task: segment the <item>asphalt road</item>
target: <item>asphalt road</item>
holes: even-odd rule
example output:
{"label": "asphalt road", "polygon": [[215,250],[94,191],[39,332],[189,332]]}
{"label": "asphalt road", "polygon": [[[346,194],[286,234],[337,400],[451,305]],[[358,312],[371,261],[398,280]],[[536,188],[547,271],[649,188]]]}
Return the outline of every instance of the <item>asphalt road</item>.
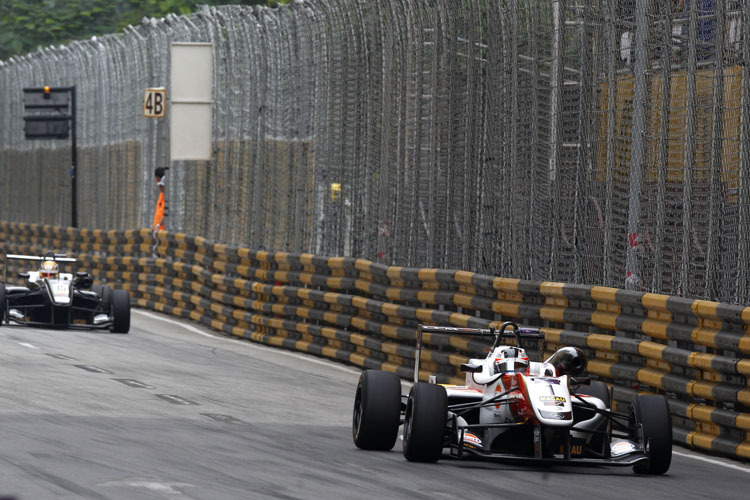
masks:
{"label": "asphalt road", "polygon": [[66,499],[251,499],[258,498],[349,499],[414,499],[467,498],[520,499],[577,498],[748,499],[750,464],[702,455],[677,447],[669,473],[659,477],[637,476],[629,469],[593,468],[545,468],[446,459],[434,464],[408,464],[400,453],[400,441],[392,452],[367,452],[356,449],[351,440],[351,410],[359,371],[342,365],[211,334],[208,330],[161,315],[134,310],[130,335],[0,326],[0,494],[23,500]]}

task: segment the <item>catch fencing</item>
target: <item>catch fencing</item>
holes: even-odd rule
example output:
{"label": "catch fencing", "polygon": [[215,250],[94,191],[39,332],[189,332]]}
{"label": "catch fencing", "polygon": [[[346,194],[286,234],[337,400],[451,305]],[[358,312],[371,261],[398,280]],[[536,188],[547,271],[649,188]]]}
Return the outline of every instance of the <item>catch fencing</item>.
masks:
{"label": "catch fencing", "polygon": [[[0,63],[0,220],[68,225],[70,210],[69,148],[65,142],[24,141],[20,89],[29,86],[77,86],[79,106],[79,225],[86,228],[123,230],[149,225],[156,198],[153,168],[167,165],[168,229],[254,249],[366,258],[381,264],[468,270],[495,276],[592,284],[745,304],[750,303],[750,139],[750,1],[731,0],[301,0],[279,9],[232,6],[204,8],[193,15],[146,20],[119,33],[40,50]],[[167,121],[141,117],[144,88],[170,85],[168,71],[170,42],[212,42],[214,55],[213,160],[205,162],[169,162]]]}
{"label": "catch fencing", "polygon": [[[309,353],[364,368],[392,371],[407,379],[413,377],[416,326],[420,323],[488,328],[506,320],[542,327],[547,344],[535,353],[537,360],[568,344],[582,348],[589,358],[588,372],[612,385],[615,409],[624,412],[635,393],[654,392],[668,395],[675,442],[737,458],[750,460],[750,308],[620,289],[493,277],[464,271],[388,266],[363,259],[317,256],[313,254],[259,251],[165,231],[154,237],[149,229],[121,231],[81,230],[51,226],[0,223],[0,252],[40,255],[50,248],[66,251],[80,260],[80,270],[90,271],[97,281],[128,290],[136,306],[194,320],[220,332],[272,346]],[[439,383],[464,383],[459,364],[486,353],[489,344],[463,337],[423,334],[420,380],[435,374]],[[27,271],[15,261],[3,262],[11,282],[19,282],[14,272]]]}

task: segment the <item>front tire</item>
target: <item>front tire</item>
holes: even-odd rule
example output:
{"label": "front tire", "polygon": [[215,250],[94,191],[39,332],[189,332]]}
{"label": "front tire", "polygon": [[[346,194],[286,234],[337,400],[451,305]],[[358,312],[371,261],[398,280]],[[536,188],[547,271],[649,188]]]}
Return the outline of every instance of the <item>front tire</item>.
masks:
{"label": "front tire", "polygon": [[581,388],[579,392],[595,397],[601,400],[605,405],[607,409],[611,409],[610,393],[607,384],[601,381],[594,380],[586,387]]}
{"label": "front tire", "polygon": [[401,384],[399,376],[394,373],[375,370],[366,370],[361,374],[357,388],[354,405],[352,430],[354,443],[359,448],[367,450],[377,450],[386,451],[392,449],[397,438],[401,415]]}
{"label": "front tire", "polygon": [[407,407],[403,433],[403,453],[406,459],[413,462],[436,462],[441,457],[446,430],[447,412],[447,394],[445,388],[439,385],[421,382],[417,382],[412,386],[407,403]]}
{"label": "front tire", "polygon": [[[596,430],[607,433],[606,435],[602,434],[592,434],[589,444],[590,449],[601,455],[609,456],[609,448],[611,439],[609,431],[609,422],[605,419]],[[603,402],[607,410],[611,410],[611,401],[609,388],[606,383],[596,380],[592,380],[587,387],[581,387],[579,392],[598,398]]]}
{"label": "front tire", "polygon": [[112,307],[113,323],[110,329],[113,333],[121,333],[125,334],[129,332],[130,322],[130,300],[128,290],[118,290],[112,291]]}
{"label": "front tire", "polygon": [[99,297],[101,299],[102,307],[105,311],[109,311],[112,306],[112,290],[110,286],[101,284],[103,285],[93,285],[92,289]]}
{"label": "front tire", "polygon": [[665,397],[658,395],[636,395],[633,400],[630,407],[631,419],[631,439],[638,442],[642,441],[647,448],[648,460],[637,463],[633,466],[635,472],[643,474],[665,474],[671,465],[672,447],[672,423],[668,404]]}

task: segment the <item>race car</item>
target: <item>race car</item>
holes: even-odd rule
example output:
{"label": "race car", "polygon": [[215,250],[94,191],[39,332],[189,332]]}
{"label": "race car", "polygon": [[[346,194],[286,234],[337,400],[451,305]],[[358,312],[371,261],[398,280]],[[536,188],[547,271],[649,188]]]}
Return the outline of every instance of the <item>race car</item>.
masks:
{"label": "race car", "polygon": [[[107,285],[92,286],[93,280],[89,273],[77,271],[77,259],[49,252],[43,256],[5,254],[3,280],[0,284],[0,323],[63,328],[108,329],[115,333],[128,333],[130,326],[130,299],[127,290],[113,290]],[[38,263],[36,270],[18,273],[26,281],[22,286],[7,285],[8,262],[12,260],[28,261]],[[73,266],[73,272],[69,273],[60,272],[60,265]]]}
{"label": "race car", "polygon": [[[373,370],[363,371],[356,390],[353,417],[353,439],[357,447],[368,450],[391,450],[398,437],[399,426],[403,424],[403,454],[407,460],[415,462],[435,462],[446,455],[457,459],[478,458],[557,464],[632,466],[636,473],[663,474],[670,468],[672,449],[672,425],[667,400],[661,395],[635,395],[626,414],[612,411],[610,390],[605,383],[584,376],[587,360],[583,351],[574,347],[562,347],[543,362],[532,362],[521,343],[531,341],[543,342],[544,335],[537,328],[522,328],[513,322],[504,322],[499,330],[418,325],[416,342],[414,382],[408,395],[401,396],[401,380],[395,373]],[[418,381],[423,333],[495,337],[486,358],[471,359],[460,368],[465,374],[465,385],[445,385]],[[515,345],[502,344],[504,339],[514,339]]]}

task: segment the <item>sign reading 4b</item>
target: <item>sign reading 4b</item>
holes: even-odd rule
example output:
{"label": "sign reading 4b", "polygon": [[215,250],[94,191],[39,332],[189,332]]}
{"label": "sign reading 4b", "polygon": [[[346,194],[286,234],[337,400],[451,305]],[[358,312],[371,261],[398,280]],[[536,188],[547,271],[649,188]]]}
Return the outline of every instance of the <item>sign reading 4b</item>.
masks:
{"label": "sign reading 4b", "polygon": [[147,88],[145,91],[143,105],[143,116],[153,118],[161,118],[165,116],[166,110],[166,90],[163,86],[158,88]]}

